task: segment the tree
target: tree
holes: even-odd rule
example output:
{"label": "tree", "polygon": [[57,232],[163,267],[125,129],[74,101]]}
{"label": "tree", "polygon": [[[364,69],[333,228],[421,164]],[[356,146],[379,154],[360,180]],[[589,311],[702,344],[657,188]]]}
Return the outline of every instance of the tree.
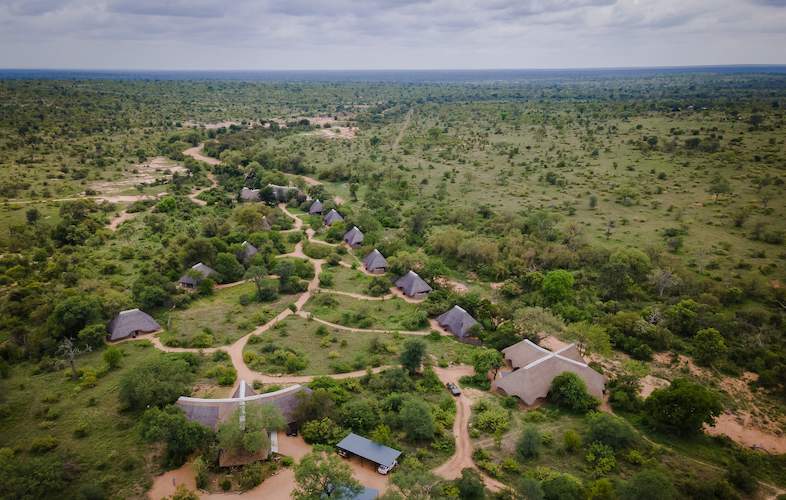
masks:
{"label": "tree", "polygon": [[220,446],[226,450],[234,450],[251,454],[255,454],[270,447],[268,432],[280,430],[285,426],[285,421],[278,407],[272,404],[247,404],[243,407],[236,409],[230,417],[219,426],[217,434]]}
{"label": "tree", "polygon": [[57,304],[48,319],[50,329],[56,333],[57,337],[66,336],[73,338],[82,330],[90,324],[102,322],[103,318],[101,301],[96,297],[84,294],[80,294],[65,298]]}
{"label": "tree", "polygon": [[402,461],[397,470],[392,476],[391,480],[397,491],[404,499],[411,500],[430,500],[432,497],[430,493],[432,489],[439,479],[416,458],[412,457],[408,457]]}
{"label": "tree", "polygon": [[617,450],[630,446],[634,441],[635,435],[629,424],[621,418],[604,412],[592,412],[587,417],[587,443],[599,442],[609,446]]}
{"label": "tree", "polygon": [[644,402],[644,412],[650,422],[656,427],[662,430],[684,435],[699,433],[704,425],[713,425],[717,416],[721,414],[722,408],[719,396],[704,386],[693,382],[687,379],[675,379],[668,387],[655,390]]}
{"label": "tree", "polygon": [[635,475],[621,487],[620,496],[621,500],[669,500],[678,497],[678,493],[667,476],[661,472],[655,469],[645,469]]}
{"label": "tree", "polygon": [[536,479],[526,476],[522,476],[515,481],[514,484],[515,491],[517,495],[515,498],[525,500],[544,500],[544,493],[540,484]]}
{"label": "tree", "polygon": [[181,358],[177,357],[162,356],[140,365],[130,370],[120,379],[119,388],[119,395],[122,403],[131,410],[141,410],[152,406],[162,407],[174,402],[181,396],[189,394],[193,376],[191,369],[187,362]]}
{"label": "tree", "polygon": [[708,188],[708,192],[713,195],[715,200],[717,200],[718,196],[722,194],[726,194],[731,192],[731,186],[727,180],[723,177],[717,174],[712,180]]}
{"label": "tree", "polygon": [[424,441],[433,439],[435,432],[435,423],[428,404],[424,401],[420,399],[409,398],[401,405],[399,416],[401,421],[405,426],[405,433],[410,440],[417,441]]}
{"label": "tree", "polygon": [[616,490],[613,482],[607,478],[601,478],[592,483],[587,490],[587,500],[612,500],[617,498]]}
{"label": "tree", "polygon": [[678,286],[681,284],[681,279],[675,274],[671,270],[658,268],[653,270],[649,275],[649,280],[652,285],[658,292],[658,296],[662,298],[666,291]]}
{"label": "tree", "polygon": [[585,357],[592,352],[607,355],[611,353],[611,347],[610,338],[605,328],[601,326],[584,321],[580,321],[569,325],[566,332],[568,338],[575,341],[580,354]]}
{"label": "tree", "polygon": [[475,469],[466,468],[461,471],[461,476],[456,482],[459,491],[459,495],[462,500],[482,500],[486,498],[485,487],[479,473]]}
{"label": "tree", "polygon": [[558,405],[577,412],[585,412],[597,408],[599,401],[588,393],[585,382],[576,374],[571,372],[563,372],[552,380],[551,386],[548,395],[548,399],[552,402]]}
{"label": "tree", "polygon": [[568,474],[557,474],[547,478],[541,483],[545,500],[584,500],[583,488],[581,482],[573,476]]}
{"label": "tree", "polygon": [[80,348],[69,338],[64,338],[58,347],[58,354],[62,356],[69,364],[72,372],[71,379],[74,381],[78,380],[79,374],[76,369],[76,358],[81,354],[91,351],[90,345]]}
{"label": "tree", "polygon": [[727,347],[724,339],[720,332],[714,328],[705,328],[697,332],[693,340],[694,354],[695,359],[702,365],[711,365],[723,357],[727,351]]}
{"label": "tree", "polygon": [[325,417],[319,420],[313,420],[305,422],[301,428],[301,432],[304,439],[307,443],[314,444],[322,444],[335,445],[349,433],[340,427],[330,418]]}
{"label": "tree", "polygon": [[121,361],[123,357],[123,352],[119,349],[115,347],[108,347],[102,356],[104,361],[109,369],[109,370],[113,370],[119,367]]}
{"label": "tree", "polygon": [[318,452],[311,452],[302,458],[300,463],[295,466],[295,479],[298,487],[292,492],[292,499],[297,500],[322,500],[335,497],[340,500],[353,497],[362,491],[362,486],[352,476],[352,472],[348,465],[335,455]]}
{"label": "tree", "polygon": [[575,280],[573,274],[565,270],[553,270],[545,274],[542,285],[542,292],[544,296],[549,303],[556,303],[564,301],[571,297]]}
{"label": "tree", "polygon": [[541,442],[541,435],[538,429],[532,425],[528,425],[524,430],[516,446],[516,453],[521,461],[528,461],[528,460],[539,457]]}
{"label": "tree", "polygon": [[473,355],[473,365],[476,375],[488,376],[487,375],[489,371],[494,370],[494,378],[496,377],[497,371],[503,364],[503,358],[500,352],[494,349],[482,348],[484,349],[477,350]]}
{"label": "tree", "polygon": [[163,409],[155,408],[148,408],[139,420],[139,432],[144,440],[150,442],[162,442],[166,444],[166,452],[165,461],[168,466],[177,467],[183,464],[194,451],[207,447],[212,441],[213,434],[211,430],[196,422],[188,420],[182,410],[176,406],[170,405]]}
{"label": "tree", "polygon": [[341,424],[355,432],[365,434],[378,425],[379,419],[376,407],[372,402],[364,398],[351,400],[343,405],[341,409]]}
{"label": "tree", "polygon": [[414,375],[420,368],[426,353],[426,344],[422,340],[416,339],[410,339],[405,342],[402,353],[400,355],[400,361],[403,368],[407,370],[410,375]]}
{"label": "tree", "polygon": [[234,282],[239,280],[244,274],[244,268],[233,254],[229,253],[219,253],[216,258],[215,266],[215,270],[221,275],[223,282]]}
{"label": "tree", "polygon": [[107,335],[107,330],[106,325],[100,323],[96,323],[87,326],[80,331],[77,336],[80,343],[85,346],[96,349],[99,348],[105,344],[105,339]]}

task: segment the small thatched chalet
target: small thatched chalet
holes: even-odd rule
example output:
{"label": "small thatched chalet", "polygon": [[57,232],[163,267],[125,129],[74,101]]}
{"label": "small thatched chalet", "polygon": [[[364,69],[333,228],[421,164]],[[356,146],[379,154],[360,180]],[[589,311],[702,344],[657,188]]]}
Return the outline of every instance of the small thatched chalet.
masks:
{"label": "small thatched chalet", "polygon": [[135,338],[138,334],[151,333],[161,329],[160,325],[148,314],[138,309],[123,310],[108,324],[108,338],[111,342],[131,337]]}
{"label": "small thatched chalet", "polygon": [[179,279],[179,285],[186,288],[194,288],[203,280],[217,275],[218,273],[208,266],[200,262],[191,267],[190,270]]}
{"label": "small thatched chalet", "polygon": [[363,260],[363,265],[367,272],[377,274],[382,274],[386,272],[388,265],[384,256],[375,247]]}
{"label": "small thatched chalet", "polygon": [[470,330],[479,323],[464,309],[458,305],[454,305],[454,307],[436,318],[438,324],[458,338],[463,339],[469,336]]}
{"label": "small thatched chalet", "polygon": [[352,226],[354,227],[344,234],[343,240],[346,244],[353,248],[361,246],[364,239],[364,235],[357,226]]}
{"label": "small thatched chalet", "polygon": [[241,249],[237,256],[239,260],[245,264],[248,264],[253,257],[258,253],[258,248],[253,245],[247,241],[244,241],[241,245]]}
{"label": "small thatched chalet", "polygon": [[401,277],[395,282],[395,286],[401,290],[405,295],[414,298],[422,298],[432,291],[432,289],[418,274],[411,270]]}
{"label": "small thatched chalet", "polygon": [[311,205],[309,209],[309,214],[312,215],[318,215],[322,214],[323,210],[323,206],[322,202],[318,199],[316,199]]}
{"label": "small thatched chalet", "polygon": [[528,405],[533,404],[536,400],[547,396],[554,378],[565,372],[573,372],[584,381],[590,394],[602,400],[605,382],[605,377],[587,365],[573,343],[553,352],[545,349],[528,340],[525,340],[502,350],[506,363],[513,371],[505,372],[493,382],[492,387],[507,395],[517,396]]}
{"label": "small thatched chalet", "polygon": [[329,226],[337,222],[340,222],[344,220],[342,216],[335,209],[331,209],[325,216],[323,219],[324,225]]}

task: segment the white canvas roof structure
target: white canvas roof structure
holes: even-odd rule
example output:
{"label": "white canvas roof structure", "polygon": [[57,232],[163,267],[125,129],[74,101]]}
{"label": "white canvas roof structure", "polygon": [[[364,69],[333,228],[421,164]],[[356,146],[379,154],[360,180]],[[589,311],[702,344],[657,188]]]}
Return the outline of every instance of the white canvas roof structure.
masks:
{"label": "white canvas roof structure", "polygon": [[533,404],[536,400],[547,396],[554,378],[565,372],[573,372],[584,381],[590,394],[602,400],[605,381],[605,377],[587,365],[577,350],[575,344],[571,344],[563,348],[553,352],[543,348],[528,340],[525,340],[502,350],[506,360],[515,370],[505,374],[501,378],[494,381],[493,386],[506,394],[519,397],[527,405]]}
{"label": "white canvas roof structure", "polygon": [[149,333],[157,331],[161,329],[160,325],[149,315],[139,309],[132,309],[122,311],[108,324],[109,340],[113,341],[123,339],[132,336],[138,332]]}

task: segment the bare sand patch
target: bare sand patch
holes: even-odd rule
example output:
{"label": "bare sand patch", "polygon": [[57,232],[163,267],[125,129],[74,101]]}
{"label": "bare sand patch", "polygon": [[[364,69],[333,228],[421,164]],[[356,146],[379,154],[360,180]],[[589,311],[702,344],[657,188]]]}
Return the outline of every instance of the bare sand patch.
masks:
{"label": "bare sand patch", "polygon": [[148,499],[157,500],[168,497],[174,494],[179,485],[184,484],[188,489],[192,491],[196,489],[196,482],[194,473],[190,463],[186,463],[178,469],[172,470],[154,478],[153,484],[151,488],[148,492]]}
{"label": "bare sand patch", "polygon": [[341,126],[330,126],[332,127],[318,129],[314,132],[317,136],[330,139],[343,139],[350,140],[355,139],[359,131],[359,128],[350,126],[345,127]]}
{"label": "bare sand patch", "polygon": [[214,130],[222,128],[227,128],[233,125],[242,125],[239,121],[228,120],[210,123],[202,123],[188,120],[182,123],[184,127],[197,128],[202,128],[208,130]]}
{"label": "bare sand patch", "polygon": [[463,294],[468,292],[470,290],[466,284],[444,277],[438,277],[433,280],[441,286],[448,288],[456,293]]}
{"label": "bare sand patch", "polygon": [[551,351],[556,351],[568,346],[570,344],[563,341],[552,335],[550,335],[541,339],[539,343],[541,347],[543,347]]}
{"label": "bare sand patch", "polygon": [[781,454],[786,453],[786,437],[781,429],[762,430],[750,413],[746,412],[725,412],[718,417],[714,426],[705,428],[706,433],[712,435],[723,435],[742,445],[755,449],[759,449],[775,454]]}
{"label": "bare sand patch", "polygon": [[110,181],[99,181],[91,183],[90,188],[102,194],[109,193],[116,193],[131,189],[141,184],[150,184],[160,180],[167,180],[171,179],[172,175],[177,172],[181,173],[186,171],[185,167],[167,158],[161,157],[156,157],[144,162],[128,167],[123,173],[121,179]]}
{"label": "bare sand patch", "polygon": [[641,379],[641,384],[640,395],[642,398],[646,398],[656,390],[660,388],[667,387],[670,383],[668,380],[658,377],[651,375],[647,375]]}

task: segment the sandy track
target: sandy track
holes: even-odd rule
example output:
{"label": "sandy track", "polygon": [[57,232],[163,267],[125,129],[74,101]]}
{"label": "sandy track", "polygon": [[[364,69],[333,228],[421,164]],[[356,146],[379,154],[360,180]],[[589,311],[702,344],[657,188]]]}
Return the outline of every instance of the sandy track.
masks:
{"label": "sandy track", "polygon": [[182,152],[184,155],[189,156],[194,159],[208,164],[212,166],[217,165],[221,163],[218,159],[207,156],[203,154],[204,142],[194,147],[190,148]]}

